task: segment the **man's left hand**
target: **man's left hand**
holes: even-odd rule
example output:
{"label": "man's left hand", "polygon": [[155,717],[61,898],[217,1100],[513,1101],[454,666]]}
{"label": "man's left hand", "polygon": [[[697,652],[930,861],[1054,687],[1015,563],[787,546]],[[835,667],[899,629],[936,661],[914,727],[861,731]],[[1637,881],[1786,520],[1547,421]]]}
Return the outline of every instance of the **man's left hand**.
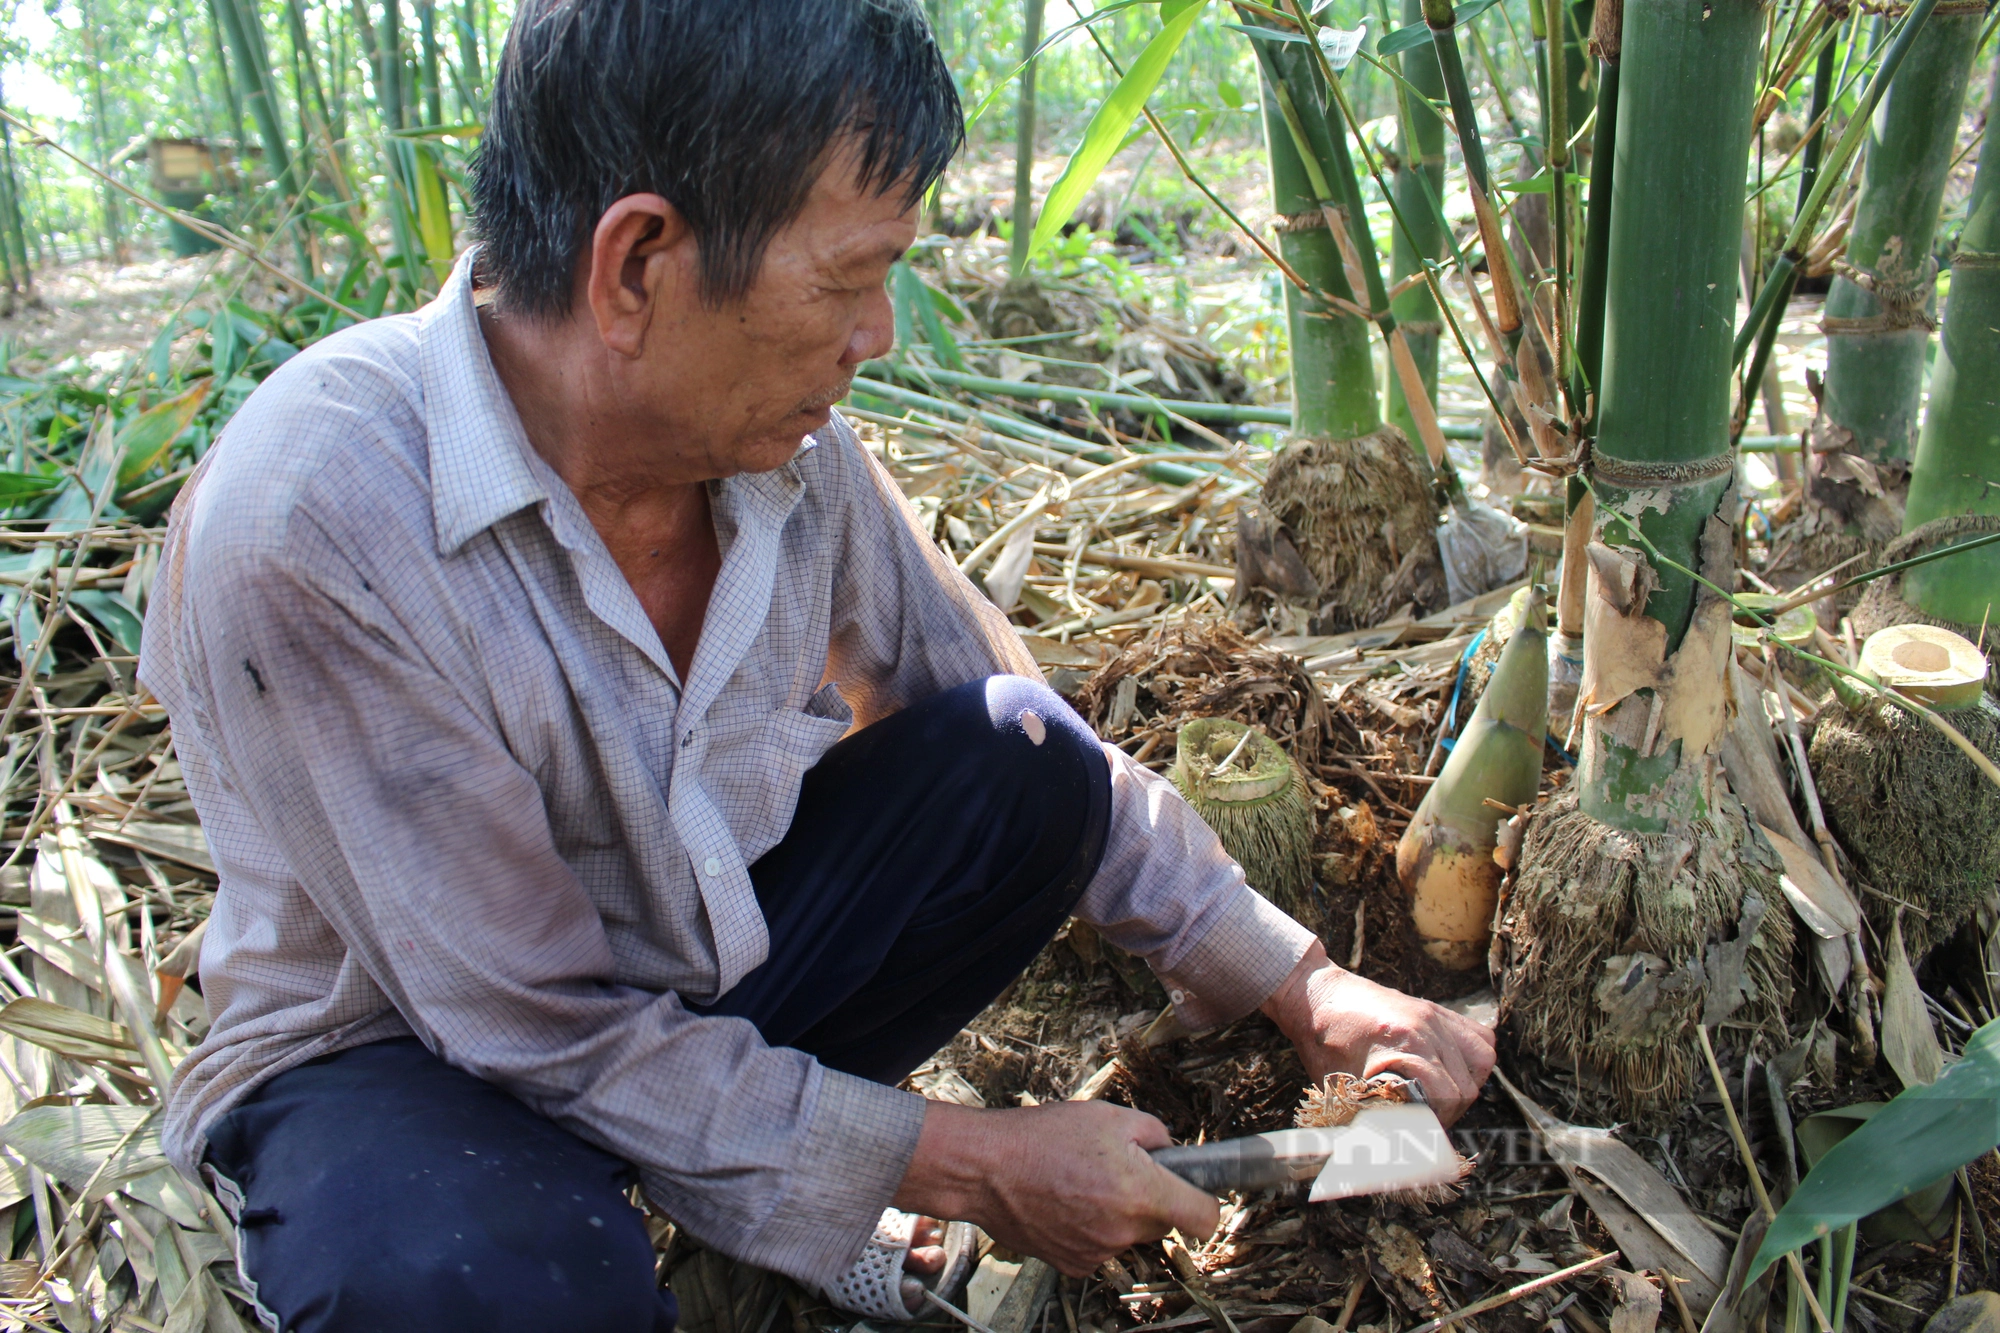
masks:
{"label": "man's left hand", "polygon": [[1451,1124],[1470,1106],[1495,1062],[1494,1033],[1484,1025],[1432,1002],[1397,992],[1333,964],[1317,941],[1262,1009],[1297,1046],[1309,1078],[1316,1083],[1332,1072],[1345,1072],[1366,1078],[1389,1072],[1418,1081],[1443,1123]]}

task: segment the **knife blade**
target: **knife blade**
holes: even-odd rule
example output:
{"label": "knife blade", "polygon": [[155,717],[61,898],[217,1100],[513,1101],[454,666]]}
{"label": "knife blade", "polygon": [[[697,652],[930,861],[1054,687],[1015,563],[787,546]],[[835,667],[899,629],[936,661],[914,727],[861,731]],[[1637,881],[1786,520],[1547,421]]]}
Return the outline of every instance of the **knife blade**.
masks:
{"label": "knife blade", "polygon": [[1349,1123],[1335,1127],[1284,1130],[1196,1145],[1180,1145],[1151,1151],[1152,1160],[1196,1187],[1218,1194],[1228,1191],[1252,1192],[1312,1180],[1311,1202],[1457,1182],[1466,1166],[1415,1083],[1404,1087],[1407,1100],[1373,1099],[1362,1103]]}

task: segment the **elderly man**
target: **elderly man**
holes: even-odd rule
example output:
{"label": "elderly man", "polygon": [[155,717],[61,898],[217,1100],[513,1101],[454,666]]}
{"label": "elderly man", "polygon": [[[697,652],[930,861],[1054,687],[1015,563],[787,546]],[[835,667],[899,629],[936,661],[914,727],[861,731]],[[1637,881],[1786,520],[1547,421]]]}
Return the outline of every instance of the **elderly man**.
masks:
{"label": "elderly man", "polygon": [[347,329],[297,357],[251,397],[178,503],[141,672],[163,702],[222,877],[201,969],[214,1026],[171,1089],[165,1139],[177,1164],[207,1181],[238,1221],[244,1272],[274,1328],[309,1330],[669,1330],[634,1184],[702,1242],[806,1281],[845,1309],[908,1318],[957,1249],[958,1218],[1073,1274],[1140,1240],[1213,1227],[1217,1203],[1151,1163],[1164,1128],[1141,1112],[1092,1103],[983,1111],[921,1098],[894,1085],[992,999],[1072,913],[1148,961],[1193,1029],[1264,1009],[1298,1045],[1309,1072],[1406,1073],[1451,1115],[1475,1095],[1493,1057],[1484,1029],[1333,966],[1311,934],[1260,898],[1173,789],[1097,739],[1039,679],[1010,626],[936,550],[884,471],[833,411],[857,365],[891,346],[885,275],[915,238],[915,206],[962,140],[960,105],[915,0],[525,0],[512,24],[473,185],[481,242],[424,310]]}

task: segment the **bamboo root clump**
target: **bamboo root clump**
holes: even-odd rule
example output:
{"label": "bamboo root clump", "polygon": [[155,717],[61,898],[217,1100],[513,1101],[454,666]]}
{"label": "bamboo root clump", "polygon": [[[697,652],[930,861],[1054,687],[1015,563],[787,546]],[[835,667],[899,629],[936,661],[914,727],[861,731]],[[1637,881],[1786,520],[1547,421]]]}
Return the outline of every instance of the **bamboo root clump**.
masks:
{"label": "bamboo root clump", "polygon": [[[1902,930],[1913,963],[1955,932],[1991,892],[2000,874],[2000,790],[1980,774],[1972,760],[1927,722],[1906,709],[1875,699],[1844,700],[1836,695],[1819,712],[1809,756],[1828,824],[1852,857],[1861,878],[1877,891],[1861,901],[1879,935],[1886,939],[1900,900],[1921,910],[1903,913]],[[1947,720],[1984,754],[2000,762],[2000,709],[1990,697],[1946,713]]]}
{"label": "bamboo root clump", "polygon": [[1263,506],[1288,535],[1317,591],[1312,596],[1312,631],[1330,634],[1377,623],[1404,605],[1413,603],[1420,614],[1445,605],[1446,587],[1436,533],[1436,505],[1411,445],[1395,426],[1386,425],[1351,439],[1303,438],[1292,440],[1271,464],[1263,490]]}
{"label": "bamboo root clump", "polygon": [[1304,773],[1274,740],[1240,723],[1219,717],[1190,721],[1179,730],[1172,781],[1244,870],[1248,882],[1297,920],[1315,920],[1311,855],[1314,829],[1312,797]]}
{"label": "bamboo root clump", "polygon": [[1710,813],[1678,832],[1644,833],[1610,827],[1581,810],[1573,790],[1553,798],[1530,824],[1500,927],[1502,1017],[1517,1029],[1525,1049],[1599,1077],[1624,1115],[1655,1120],[1672,1115],[1692,1087],[1698,1065],[1687,1035],[1694,1023],[1731,1019],[1783,1040],[1793,986],[1791,961],[1794,927],[1778,883],[1782,863],[1761,837],[1753,836],[1740,803],[1721,792]]}

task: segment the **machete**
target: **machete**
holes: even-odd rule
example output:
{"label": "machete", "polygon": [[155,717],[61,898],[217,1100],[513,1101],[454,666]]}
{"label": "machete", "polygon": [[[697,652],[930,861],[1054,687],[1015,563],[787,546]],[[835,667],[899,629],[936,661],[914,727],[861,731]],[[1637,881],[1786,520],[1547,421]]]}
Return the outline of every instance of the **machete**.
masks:
{"label": "machete", "polygon": [[1455,1151],[1445,1130],[1416,1083],[1401,1079],[1370,1080],[1373,1095],[1358,1103],[1347,1123],[1331,1127],[1289,1129],[1196,1145],[1174,1146],[1151,1151],[1153,1161],[1196,1187],[1218,1194],[1232,1190],[1246,1193],[1311,1180],[1310,1202],[1321,1202],[1368,1194],[1458,1183],[1470,1165]]}

